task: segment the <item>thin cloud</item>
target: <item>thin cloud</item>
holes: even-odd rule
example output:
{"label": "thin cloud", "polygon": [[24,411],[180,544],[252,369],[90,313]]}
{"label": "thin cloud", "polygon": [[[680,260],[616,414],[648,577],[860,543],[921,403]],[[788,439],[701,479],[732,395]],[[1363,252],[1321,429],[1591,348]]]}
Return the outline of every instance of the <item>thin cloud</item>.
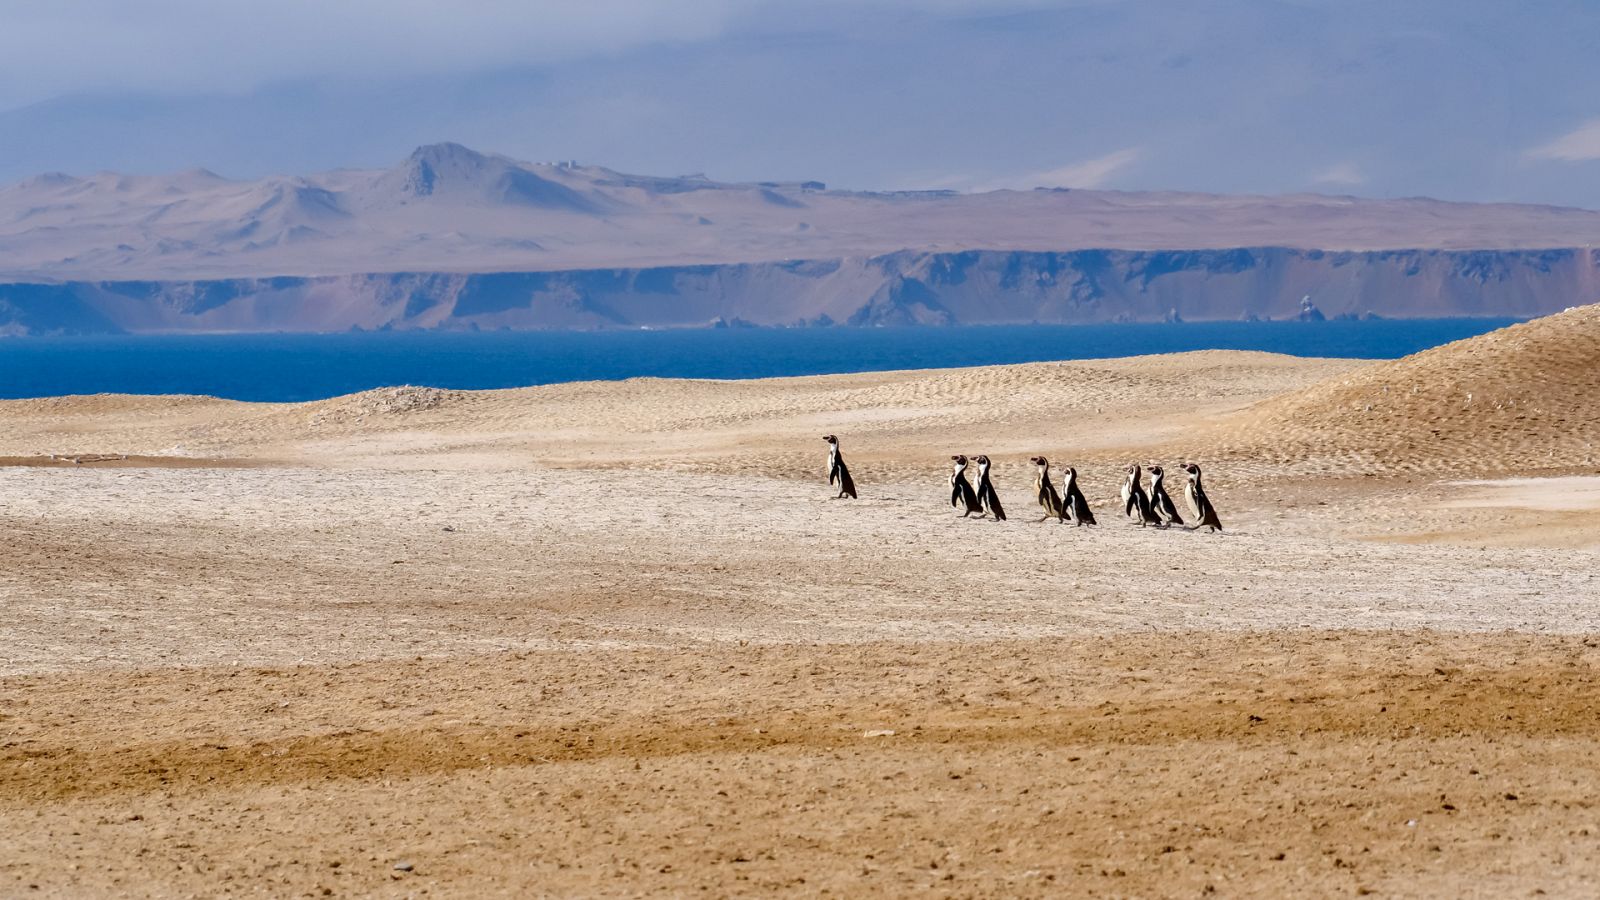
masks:
{"label": "thin cloud", "polygon": [[1600,160],[1600,119],[1595,119],[1587,122],[1576,129],[1548,143],[1527,150],[1524,155],[1527,159],[1569,162],[1580,162]]}
{"label": "thin cloud", "polygon": [[1025,190],[1037,187],[1086,189],[1103,187],[1115,177],[1142,159],[1145,154],[1143,147],[1130,147],[1117,150],[1102,156],[1073,163],[1053,169],[999,179],[972,185],[970,189],[979,191],[1008,189]]}
{"label": "thin cloud", "polygon": [[1367,176],[1352,162],[1340,162],[1312,175],[1312,180],[1314,184],[1350,187],[1362,185],[1368,181]]}
{"label": "thin cloud", "polygon": [[641,46],[709,41],[736,34],[807,33],[857,21],[863,14],[952,16],[1066,5],[1070,0],[847,0],[641,0],[281,0],[250,3],[225,0],[0,0],[0,105],[29,103],[66,93],[105,91],[211,92],[248,91],[267,84],[325,78],[364,80],[470,72],[553,63],[623,52]]}

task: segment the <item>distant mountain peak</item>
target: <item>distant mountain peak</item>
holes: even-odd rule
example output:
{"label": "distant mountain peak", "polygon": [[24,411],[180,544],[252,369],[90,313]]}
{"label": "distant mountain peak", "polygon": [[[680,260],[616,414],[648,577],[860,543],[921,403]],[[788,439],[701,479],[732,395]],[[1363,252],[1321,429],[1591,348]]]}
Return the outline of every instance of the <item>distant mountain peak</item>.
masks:
{"label": "distant mountain peak", "polygon": [[[1600,212],[1508,205],[1447,204],[1434,201],[1082,191],[1027,191],[984,194],[830,191],[820,182],[717,182],[701,174],[673,177],[631,175],[595,165],[526,162],[448,142],[421,145],[389,167],[233,180],[200,170],[164,175],[44,175],[0,189],[0,279],[232,277],[410,271],[515,271],[858,258],[903,252],[997,249],[1038,252],[1087,250],[1174,251],[1149,265],[1185,265],[1183,252],[1290,246],[1325,251],[1552,248],[1553,260],[1600,245]],[[1318,294],[1324,313],[1339,314]]]}
{"label": "distant mountain peak", "polygon": [[515,163],[505,158],[482,154],[456,142],[441,142],[417,147],[399,167],[402,192],[413,197],[426,197],[441,191],[463,188],[479,187],[507,170],[515,167]]}
{"label": "distant mountain peak", "polygon": [[401,166],[403,177],[403,190],[408,194],[416,197],[431,196],[445,182],[476,181],[490,164],[489,158],[460,144],[449,142],[418,146]]}
{"label": "distant mountain peak", "polygon": [[434,164],[454,160],[462,160],[480,163],[488,160],[489,156],[474,150],[456,142],[446,141],[431,144],[419,145],[408,158],[414,161],[427,161]]}
{"label": "distant mountain peak", "polygon": [[55,187],[78,184],[80,179],[63,172],[56,171],[44,173],[25,179],[18,183],[19,187],[27,188],[34,187]]}
{"label": "distant mountain peak", "polygon": [[466,200],[584,212],[597,212],[606,204],[542,174],[539,170],[548,168],[521,163],[504,156],[483,154],[453,141],[419,146],[392,174],[402,198],[413,199],[451,196]]}

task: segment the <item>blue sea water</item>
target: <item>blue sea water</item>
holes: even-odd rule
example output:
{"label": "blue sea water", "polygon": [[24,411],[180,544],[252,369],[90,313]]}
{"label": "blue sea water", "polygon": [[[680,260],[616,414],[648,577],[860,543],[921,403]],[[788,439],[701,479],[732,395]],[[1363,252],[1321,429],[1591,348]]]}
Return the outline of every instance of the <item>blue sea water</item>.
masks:
{"label": "blue sea water", "polygon": [[1512,324],[1513,318],[1367,321],[1149,324],[925,328],[738,329],[616,332],[439,332],[72,337],[0,339],[0,399],[108,392],[142,394],[205,394],[250,401],[300,401],[325,398],[383,386],[413,384],[458,389],[483,389],[646,376],[731,379],[1100,358],[1206,349],[1248,349],[1304,356],[1393,358]]}

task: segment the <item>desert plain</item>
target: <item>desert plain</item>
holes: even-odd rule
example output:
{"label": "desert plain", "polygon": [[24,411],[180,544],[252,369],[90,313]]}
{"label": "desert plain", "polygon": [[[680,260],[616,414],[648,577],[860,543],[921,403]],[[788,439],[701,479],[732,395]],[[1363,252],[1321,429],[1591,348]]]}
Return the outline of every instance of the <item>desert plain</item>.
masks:
{"label": "desert plain", "polygon": [[[249,404],[195,397],[78,397],[0,402],[0,897],[835,895],[1054,896],[1594,896],[1600,887],[1600,308],[1585,307],[1389,363],[1234,352],[734,382],[639,380],[476,393],[401,387],[306,404]],[[1200,461],[1226,532],[1139,529],[1117,509],[1122,466]],[[1028,456],[1076,467],[1101,523],[1089,529],[1038,521]],[[989,454],[1008,521],[962,520],[947,504],[950,454]],[[833,500],[823,472],[826,432],[840,435],[861,499]]]}

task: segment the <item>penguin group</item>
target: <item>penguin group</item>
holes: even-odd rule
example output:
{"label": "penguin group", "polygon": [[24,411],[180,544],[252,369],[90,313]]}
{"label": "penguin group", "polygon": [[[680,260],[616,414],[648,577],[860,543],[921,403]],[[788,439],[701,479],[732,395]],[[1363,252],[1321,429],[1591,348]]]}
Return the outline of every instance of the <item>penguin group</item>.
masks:
{"label": "penguin group", "polygon": [[[1200,465],[1190,462],[1180,468],[1187,475],[1183,492],[1194,520],[1186,522],[1166,488],[1164,467],[1157,465],[1143,467],[1137,463],[1126,466],[1120,496],[1126,516],[1141,527],[1204,529],[1217,533],[1224,529],[1203,485]],[[991,460],[985,455],[958,454],[951,457],[950,502],[963,518],[976,516],[1002,522],[1007,518],[991,477]],[[1029,460],[1037,468],[1034,481],[1035,497],[1043,513],[1041,522],[1052,519],[1077,526],[1098,524],[1079,484],[1077,469],[1063,466],[1060,490],[1051,476],[1051,464],[1047,458],[1037,455]],[[840,489],[835,499],[858,497],[855,486],[841,455],[837,435],[823,436],[829,446],[828,481]],[[1149,490],[1144,489],[1143,473],[1150,474]],[[969,473],[976,469],[976,486]]]}

